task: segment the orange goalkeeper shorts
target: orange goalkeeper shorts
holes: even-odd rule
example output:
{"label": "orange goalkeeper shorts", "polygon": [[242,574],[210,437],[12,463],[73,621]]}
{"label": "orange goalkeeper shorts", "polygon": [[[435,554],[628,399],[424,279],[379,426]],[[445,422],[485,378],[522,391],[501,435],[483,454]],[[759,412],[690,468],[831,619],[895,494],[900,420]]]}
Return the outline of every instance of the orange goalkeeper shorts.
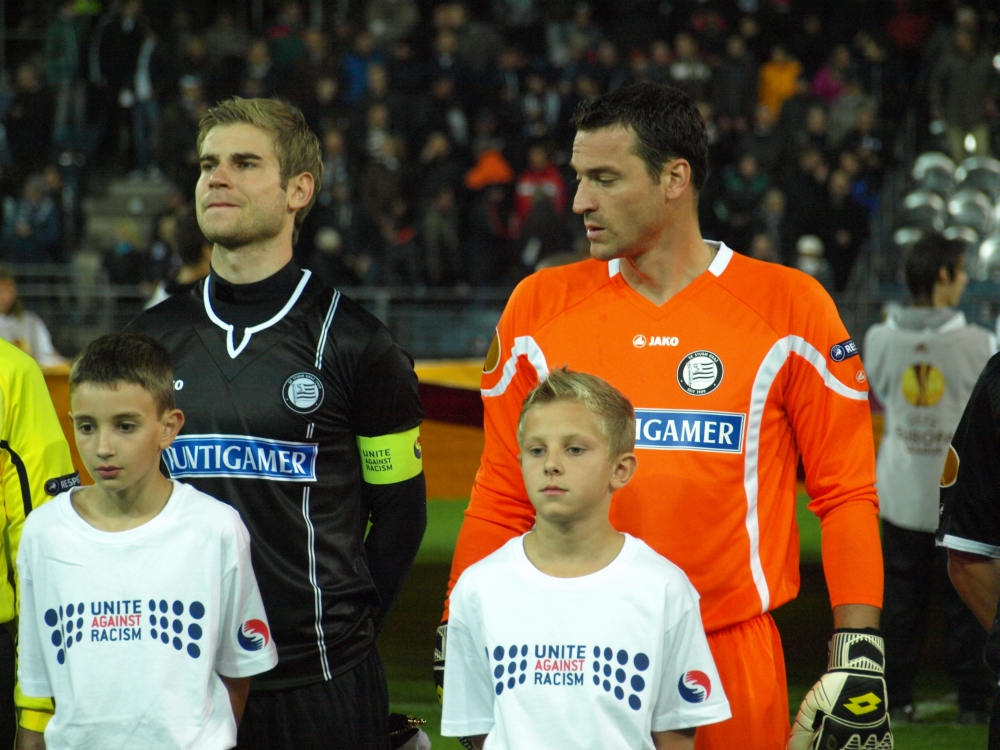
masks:
{"label": "orange goalkeeper shorts", "polygon": [[784,750],[790,734],[790,725],[785,666],[779,631],[770,615],[764,614],[743,623],[706,635],[725,691],[731,706],[732,717],[724,722],[698,727],[694,750]]}

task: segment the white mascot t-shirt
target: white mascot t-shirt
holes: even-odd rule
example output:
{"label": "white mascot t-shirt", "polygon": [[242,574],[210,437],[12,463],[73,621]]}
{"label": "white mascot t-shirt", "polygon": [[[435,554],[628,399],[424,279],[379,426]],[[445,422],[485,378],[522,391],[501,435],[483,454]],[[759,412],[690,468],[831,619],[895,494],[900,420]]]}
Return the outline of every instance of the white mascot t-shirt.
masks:
{"label": "white mascot t-shirt", "polygon": [[447,640],[442,733],[447,736],[487,735],[486,750],[550,750],[557,747],[598,748],[605,750],[654,750],[651,732],[683,729],[725,720],[732,715],[702,628],[697,593],[683,572],[641,541],[626,534],[623,548],[614,561],[600,571],[578,578],[557,578],[542,573],[525,557],[522,535],[464,572],[452,592]]}
{"label": "white mascot t-shirt", "polygon": [[188,485],[176,482],[171,497],[161,513],[138,528],[114,533],[94,529],[75,512],[68,491],[35,510],[27,517],[18,556],[21,592],[19,671],[20,688],[26,696],[54,697],[56,710],[44,733],[47,750],[126,750],[224,749],[236,746],[236,726],[227,690],[219,675],[244,678],[272,669],[278,660],[251,565],[249,535],[236,510]]}

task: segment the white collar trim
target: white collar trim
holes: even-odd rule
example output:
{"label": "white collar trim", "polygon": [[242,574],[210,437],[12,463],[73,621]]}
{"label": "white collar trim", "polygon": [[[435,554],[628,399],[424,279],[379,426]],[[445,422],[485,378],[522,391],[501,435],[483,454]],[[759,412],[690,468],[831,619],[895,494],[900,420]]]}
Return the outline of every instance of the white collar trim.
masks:
{"label": "white collar trim", "polygon": [[305,269],[302,277],[295,290],[280,311],[272,318],[258,325],[246,328],[241,342],[238,347],[234,347],[234,326],[221,320],[211,307],[209,289],[212,277],[206,279],[203,292],[204,306],[211,321],[227,332],[227,350],[231,359],[235,359],[245,348],[249,343],[253,334],[270,327],[279,322],[290,311],[301,295],[311,275],[311,270]]}
{"label": "white collar trim", "polygon": [[705,243],[711,247],[717,248],[716,254],[707,270],[717,277],[721,275],[728,265],[733,256],[733,251],[720,241],[715,241],[705,240]]}
{"label": "white collar trim", "polygon": [[[717,249],[716,255],[707,270],[717,277],[719,277],[728,265],[733,255],[733,251],[722,242],[718,241],[703,240],[707,245]],[[620,266],[621,262],[619,258],[614,258],[608,262],[608,269],[609,277],[613,277],[620,273]]]}

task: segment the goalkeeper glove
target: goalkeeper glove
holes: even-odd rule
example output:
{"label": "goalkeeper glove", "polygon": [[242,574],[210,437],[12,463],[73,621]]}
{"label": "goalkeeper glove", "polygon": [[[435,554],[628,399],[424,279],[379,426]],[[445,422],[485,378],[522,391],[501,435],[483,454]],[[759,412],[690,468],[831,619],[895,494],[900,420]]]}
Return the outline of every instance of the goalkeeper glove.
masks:
{"label": "goalkeeper glove", "polygon": [[444,673],[448,623],[445,621],[437,628],[433,664],[433,678],[436,686],[436,690],[439,703],[443,703]]}
{"label": "goalkeeper glove", "polygon": [[836,629],[831,644],[830,667],[804,698],[792,729],[786,750],[893,750],[893,742],[888,715],[884,674],[884,643],[876,629]]}
{"label": "goalkeeper glove", "polygon": [[[445,664],[445,655],[447,643],[447,634],[448,624],[445,620],[437,629],[437,635],[434,653],[433,670],[433,675],[436,686],[439,702],[443,703],[444,674]],[[458,738],[460,744],[468,750],[472,750],[473,746],[469,738]]]}

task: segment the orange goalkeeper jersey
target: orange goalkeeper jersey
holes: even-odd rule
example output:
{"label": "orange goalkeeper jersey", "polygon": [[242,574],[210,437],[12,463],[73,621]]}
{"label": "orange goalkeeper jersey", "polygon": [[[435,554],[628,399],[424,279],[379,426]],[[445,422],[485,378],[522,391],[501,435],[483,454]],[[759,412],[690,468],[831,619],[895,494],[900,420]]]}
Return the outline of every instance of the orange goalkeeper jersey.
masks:
{"label": "orange goalkeeper jersey", "polygon": [[513,535],[526,532],[533,525],[534,510],[527,498],[517,460],[516,426],[523,398],[552,368],[564,366],[603,377],[625,393],[635,405],[638,470],[632,482],[613,497],[610,519],[616,528],[640,538],[685,571],[701,595],[704,625],[711,632],[749,619],[791,600],[798,591],[799,542],[795,517],[796,473],[800,454],[804,463],[811,510],[822,519],[824,565],[833,605],[851,603],[881,606],[883,573],[877,525],[874,454],[866,378],[860,359],[830,297],[814,280],[798,271],[742,257],[722,244],[708,270],[659,308],[629,287],[619,273],[619,262],[587,261],[535,273],[517,286],[502,317],[481,378],[486,445],[454,560],[450,587],[465,568]]}

